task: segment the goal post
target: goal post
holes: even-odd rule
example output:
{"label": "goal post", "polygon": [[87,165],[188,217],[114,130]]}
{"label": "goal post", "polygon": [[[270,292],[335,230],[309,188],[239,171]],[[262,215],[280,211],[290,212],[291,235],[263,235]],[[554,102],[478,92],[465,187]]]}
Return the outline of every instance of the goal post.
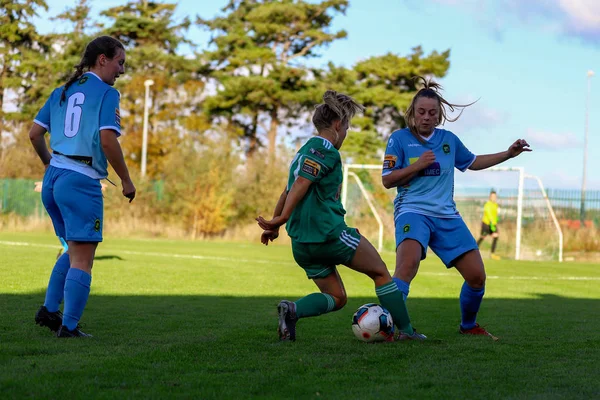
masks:
{"label": "goal post", "polygon": [[[504,252],[513,250],[514,260],[537,259],[550,256],[553,260],[563,261],[563,235],[562,230],[544,186],[540,178],[526,173],[524,167],[495,167],[484,170],[488,172],[512,172],[517,174],[517,180],[510,178],[512,183],[503,183],[508,187],[499,191],[500,209],[507,225],[506,238],[510,238],[508,246],[504,246]],[[377,247],[380,252],[383,248],[385,239],[387,244],[391,234],[384,228],[393,223],[393,211],[390,211],[393,192],[388,190],[389,195],[383,200],[379,189],[373,186],[380,185],[381,165],[361,164],[349,164],[344,165],[341,200],[350,218],[358,212],[363,215],[368,212],[371,216],[367,225],[371,227],[370,235],[375,235],[375,225],[377,229],[378,238]],[[488,199],[490,183],[508,178],[488,179],[479,172],[472,172],[465,178],[471,186],[466,189],[477,189],[477,195],[469,194],[469,190],[463,190],[461,194],[454,193],[458,209],[474,233],[480,225],[483,203]],[[369,181],[370,186],[364,183],[361,176]],[[349,205],[349,192],[352,192],[352,200]],[[387,210],[382,204],[389,202]],[[353,189],[349,191],[349,184],[354,185]],[[357,197],[362,198],[361,203],[357,202]],[[360,210],[355,210],[359,203]],[[554,235],[554,239],[550,239],[550,235]],[[395,235],[392,228],[391,236]]]}

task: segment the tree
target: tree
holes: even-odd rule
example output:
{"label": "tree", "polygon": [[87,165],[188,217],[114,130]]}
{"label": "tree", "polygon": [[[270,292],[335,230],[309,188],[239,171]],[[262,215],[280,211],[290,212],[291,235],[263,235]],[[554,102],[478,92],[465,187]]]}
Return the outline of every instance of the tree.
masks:
{"label": "tree", "polygon": [[314,103],[318,87],[315,77],[319,73],[306,67],[301,61],[318,55],[317,50],[335,40],[346,37],[346,31],[331,32],[333,13],[345,13],[349,0],[323,0],[317,3],[300,0],[231,0],[222,11],[227,14],[210,20],[198,19],[198,23],[214,32],[211,43],[215,49],[204,54],[209,64],[209,76],[215,80],[218,88],[217,94],[206,100],[205,107],[212,120],[223,119],[238,128],[243,138],[247,139],[247,155],[252,157],[261,145],[259,136],[266,135],[268,139],[268,150],[271,157],[275,154],[277,135],[284,122],[299,116]]}
{"label": "tree", "polygon": [[121,103],[125,136],[122,144],[128,158],[136,165],[141,159],[142,135],[142,120],[145,92],[144,81],[151,78],[154,82],[151,92],[152,103],[150,124],[151,126],[148,147],[148,176],[153,177],[159,176],[164,169],[164,162],[167,154],[183,145],[189,146],[189,133],[201,135],[208,125],[197,111],[203,93],[204,83],[200,76],[201,64],[197,57],[184,56],[177,52],[181,45],[194,45],[183,36],[191,24],[187,17],[179,22],[175,22],[176,3],[167,3],[131,1],[124,5],[105,10],[101,14],[112,20],[112,24],[105,29],[104,33],[119,39],[127,47],[126,75],[116,83],[121,92]]}

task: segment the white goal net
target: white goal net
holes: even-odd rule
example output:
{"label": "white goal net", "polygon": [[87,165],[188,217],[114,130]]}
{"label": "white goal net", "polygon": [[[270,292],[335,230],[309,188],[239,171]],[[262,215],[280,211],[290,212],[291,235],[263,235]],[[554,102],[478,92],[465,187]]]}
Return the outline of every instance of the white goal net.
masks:
{"label": "white goal net", "polygon": [[[546,193],[542,181],[537,177],[526,174],[523,168],[498,167],[482,171],[468,171],[463,174],[457,171],[455,175],[455,190],[454,197],[459,211],[477,240],[480,236],[483,207],[493,189],[497,194],[499,207],[498,214],[499,219],[498,226],[499,237],[496,254],[504,258],[523,260],[551,260],[562,261],[562,232]],[[347,212],[347,220],[349,225],[358,227],[369,240],[380,250],[395,251],[393,208],[393,200],[396,193],[395,189],[386,190],[381,184],[381,165],[369,165],[347,164],[344,168],[344,182],[342,190],[342,201]],[[482,254],[485,258],[489,253],[492,239],[487,237],[481,245]]]}

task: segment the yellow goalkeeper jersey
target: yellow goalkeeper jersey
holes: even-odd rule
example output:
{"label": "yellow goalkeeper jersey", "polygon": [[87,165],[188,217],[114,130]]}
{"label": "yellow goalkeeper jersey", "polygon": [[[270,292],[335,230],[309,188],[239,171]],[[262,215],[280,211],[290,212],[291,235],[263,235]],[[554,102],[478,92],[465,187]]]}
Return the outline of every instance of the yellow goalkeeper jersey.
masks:
{"label": "yellow goalkeeper jersey", "polygon": [[493,226],[497,225],[498,221],[498,204],[491,201],[487,201],[484,206],[484,211],[483,215],[482,222],[487,225]]}

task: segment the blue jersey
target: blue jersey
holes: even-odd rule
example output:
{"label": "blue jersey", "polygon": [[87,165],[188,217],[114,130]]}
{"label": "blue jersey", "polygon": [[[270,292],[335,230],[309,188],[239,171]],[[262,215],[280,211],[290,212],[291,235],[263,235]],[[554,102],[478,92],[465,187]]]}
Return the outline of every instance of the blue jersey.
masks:
{"label": "blue jersey", "polygon": [[386,148],[382,175],[387,175],[398,169],[405,168],[417,161],[424,152],[430,150],[434,153],[436,160],[433,164],[421,171],[406,185],[397,188],[397,195],[394,201],[394,214],[396,220],[399,215],[410,212],[433,217],[452,218],[460,217],[453,198],[454,186],[454,167],[464,172],[475,160],[476,156],[467,149],[455,134],[442,129],[435,129],[431,137],[423,145],[407,128],[393,132],[390,137]]}
{"label": "blue jersey", "polygon": [[95,73],[87,72],[67,89],[65,101],[61,102],[62,87],[55,89],[36,117],[34,122],[50,132],[50,146],[54,153],[50,164],[56,167],[73,170],[82,173],[95,179],[102,179],[108,177],[107,168],[108,164],[100,142],[100,130],[107,129],[114,130],[119,136],[121,132],[119,103],[120,97],[119,92],[111,86],[102,81]]}

